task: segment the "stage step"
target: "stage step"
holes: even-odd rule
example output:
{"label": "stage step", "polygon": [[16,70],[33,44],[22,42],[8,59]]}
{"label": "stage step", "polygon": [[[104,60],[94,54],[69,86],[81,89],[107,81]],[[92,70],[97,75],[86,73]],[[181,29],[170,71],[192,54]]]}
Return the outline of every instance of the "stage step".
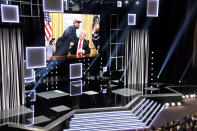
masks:
{"label": "stage step", "polygon": [[117,111],[103,112],[91,113],[79,114],[75,114],[73,118],[71,118],[70,125],[70,129],[66,129],[63,131],[67,131],[86,130],[97,131],[103,130],[101,131],[108,130],[121,130],[140,129],[145,127],[149,127],[160,112],[165,109],[165,105],[162,105],[152,100],[143,98],[143,99],[136,104],[131,110],[123,111]]}

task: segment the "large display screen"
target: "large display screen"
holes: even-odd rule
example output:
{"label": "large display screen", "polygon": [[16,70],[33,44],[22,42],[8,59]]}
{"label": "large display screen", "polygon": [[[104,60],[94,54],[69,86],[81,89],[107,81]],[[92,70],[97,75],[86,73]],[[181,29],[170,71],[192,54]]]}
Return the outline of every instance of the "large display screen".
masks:
{"label": "large display screen", "polygon": [[97,54],[98,56],[98,51],[100,47],[100,15],[90,14],[79,14],[57,13],[44,13],[45,31],[45,44],[47,48],[47,58],[49,59],[54,56],[65,56],[65,58],[69,57],[70,58],[69,56],[77,56],[72,58],[77,58],[81,56],[85,57],[86,56]]}

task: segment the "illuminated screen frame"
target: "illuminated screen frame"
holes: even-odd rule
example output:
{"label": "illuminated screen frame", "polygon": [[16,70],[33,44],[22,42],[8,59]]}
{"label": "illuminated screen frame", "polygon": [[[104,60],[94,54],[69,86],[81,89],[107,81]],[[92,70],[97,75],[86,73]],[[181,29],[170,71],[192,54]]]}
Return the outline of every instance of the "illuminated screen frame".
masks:
{"label": "illuminated screen frame", "polygon": [[[46,47],[26,47],[26,67],[27,69],[38,68],[45,68],[46,66],[46,59],[47,61],[46,54]],[[44,57],[43,62],[44,63],[36,66],[35,65],[33,66],[34,65],[29,65],[29,50],[36,50],[37,49],[42,49],[43,51]]]}
{"label": "illuminated screen frame", "polygon": [[122,1],[117,1],[117,7],[122,7]]}
{"label": "illuminated screen frame", "polygon": [[[128,14],[128,25],[136,25],[136,14]],[[133,20],[131,22],[131,17],[133,17]]]}
{"label": "illuminated screen frame", "polygon": [[[147,3],[147,17],[158,17],[159,11],[159,0],[148,0]],[[156,14],[150,14],[149,11],[149,5],[150,3],[148,2],[157,2],[156,10]]]}
{"label": "illuminated screen frame", "polygon": [[[73,64],[70,64],[69,72],[70,74],[70,79],[73,79],[82,78],[82,63],[77,63]],[[81,67],[79,67],[80,69],[80,75],[73,77],[72,74],[73,70],[72,72],[72,66],[76,66],[77,65]]]}
{"label": "illuminated screen frame", "polygon": [[52,9],[47,9],[46,4],[46,0],[42,0],[43,4],[43,12],[58,12],[63,13],[64,11],[64,0],[58,0],[60,1],[56,0],[52,0],[55,2],[61,2],[59,3],[60,5],[60,9],[59,10],[57,9],[58,10]]}
{"label": "illuminated screen frame", "polygon": [[[1,12],[2,22],[9,23],[19,23],[19,10],[17,5],[11,5],[1,4]],[[16,14],[16,19],[6,19],[6,11],[5,13],[4,8],[7,8],[5,7],[13,8],[14,9],[15,7],[15,14],[16,12],[15,16]]]}
{"label": "illuminated screen frame", "polygon": [[[82,88],[82,80],[77,80],[79,81],[71,81],[70,84],[70,96],[77,96],[82,95],[82,91],[83,93]],[[76,87],[76,88],[80,88],[80,93],[78,94],[73,94],[75,95],[71,94],[72,84],[77,83],[79,82],[80,83],[80,87]]]}

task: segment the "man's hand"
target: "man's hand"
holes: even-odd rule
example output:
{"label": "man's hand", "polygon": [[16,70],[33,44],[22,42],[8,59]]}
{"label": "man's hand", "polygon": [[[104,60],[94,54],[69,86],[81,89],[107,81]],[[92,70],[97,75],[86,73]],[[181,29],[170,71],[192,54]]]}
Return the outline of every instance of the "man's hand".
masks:
{"label": "man's hand", "polygon": [[70,42],[70,47],[74,46],[74,42]]}
{"label": "man's hand", "polygon": [[79,49],[78,52],[82,54],[86,53],[85,52],[85,50],[81,49]]}

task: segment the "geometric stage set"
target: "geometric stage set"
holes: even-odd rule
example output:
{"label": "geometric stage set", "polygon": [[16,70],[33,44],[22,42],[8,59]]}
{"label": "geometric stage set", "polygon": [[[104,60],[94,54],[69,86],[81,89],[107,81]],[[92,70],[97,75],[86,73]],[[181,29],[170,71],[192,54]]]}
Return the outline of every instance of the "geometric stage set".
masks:
{"label": "geometric stage set", "polygon": [[[181,0],[178,5],[176,0],[169,1],[151,0],[116,0],[118,1],[110,0],[105,1],[81,0],[41,0],[27,1],[15,0],[4,0],[0,2],[1,6],[0,39],[0,129],[3,130],[11,129],[15,130],[66,131],[78,131],[82,130],[101,131],[117,130],[121,131],[136,130],[149,130],[166,128],[166,130],[175,129],[175,125],[168,127],[164,124],[171,121],[176,121],[176,126],[182,128],[188,124],[188,121],[177,121],[186,117],[193,122],[197,119],[195,115],[196,111],[196,94],[197,88],[196,77],[197,71],[196,67],[197,27],[197,2],[194,0],[185,1]],[[194,129],[195,127],[187,127]]]}

